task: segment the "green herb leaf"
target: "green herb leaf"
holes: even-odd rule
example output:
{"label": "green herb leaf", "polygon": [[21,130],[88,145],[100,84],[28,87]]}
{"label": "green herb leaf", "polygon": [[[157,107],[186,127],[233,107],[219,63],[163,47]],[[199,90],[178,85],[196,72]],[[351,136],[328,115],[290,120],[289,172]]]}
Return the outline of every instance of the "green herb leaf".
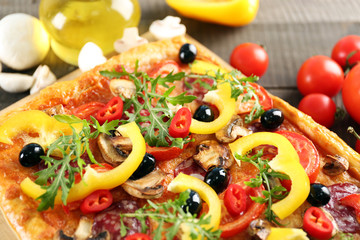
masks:
{"label": "green herb leaf", "polygon": [[[140,220],[142,225],[146,225],[146,219],[150,218],[159,224],[157,228],[154,232],[153,240],[162,240],[162,233],[165,233],[166,240],[173,240],[175,236],[179,233],[181,226],[185,226],[189,231],[189,237],[192,239],[197,239],[201,235],[201,239],[216,240],[220,238],[221,230],[214,231],[212,228],[208,229],[204,228],[203,226],[210,223],[211,216],[205,217],[205,214],[201,215],[200,218],[196,218],[196,216],[189,213],[185,213],[182,208],[189,196],[190,191],[181,192],[177,199],[168,201],[163,203],[154,203],[148,199],[148,204],[134,213],[126,213],[120,214],[121,218],[128,217],[135,217]],[[170,224],[171,225],[165,229],[164,223]],[[147,229],[148,228],[142,227],[144,234]]]}

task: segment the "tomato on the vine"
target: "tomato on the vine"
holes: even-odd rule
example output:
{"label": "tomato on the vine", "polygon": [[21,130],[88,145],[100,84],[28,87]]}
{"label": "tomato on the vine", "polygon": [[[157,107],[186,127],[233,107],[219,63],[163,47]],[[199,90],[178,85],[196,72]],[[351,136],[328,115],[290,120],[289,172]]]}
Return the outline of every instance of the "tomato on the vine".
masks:
{"label": "tomato on the vine", "polygon": [[359,82],[360,76],[360,65],[358,64],[350,70],[345,79],[342,92],[342,99],[345,107],[350,116],[358,123],[360,124],[360,113],[358,104],[360,103],[360,80]]}
{"label": "tomato on the vine", "polygon": [[263,76],[267,69],[269,60],[268,55],[264,48],[257,44],[253,43],[244,43],[235,47],[231,54],[230,59],[230,65],[237,69],[247,76],[254,75],[259,77]]}
{"label": "tomato on the vine", "polygon": [[354,35],[349,35],[340,39],[335,45],[332,50],[331,57],[333,59],[343,68],[350,67],[360,61],[360,36]]}
{"label": "tomato on the vine", "polygon": [[314,56],[308,59],[303,63],[298,72],[297,79],[297,86],[300,92],[305,96],[312,93],[322,93],[330,97],[334,96],[341,90],[344,80],[344,73],[342,69],[339,64],[329,57],[325,56],[317,55],[319,56]]}
{"label": "tomato on the vine", "polygon": [[[324,94],[318,93],[314,93],[306,96],[301,100],[298,106],[298,109],[312,117],[316,122],[328,128],[329,128],[334,124],[335,118],[336,109],[336,105],[332,99],[326,95]],[[360,97],[359,100],[360,102]]]}

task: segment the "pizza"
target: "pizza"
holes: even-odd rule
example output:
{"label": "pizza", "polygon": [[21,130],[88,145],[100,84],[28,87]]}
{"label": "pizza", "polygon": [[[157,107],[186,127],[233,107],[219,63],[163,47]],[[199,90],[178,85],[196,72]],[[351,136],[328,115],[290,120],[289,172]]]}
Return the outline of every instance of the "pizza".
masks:
{"label": "pizza", "polygon": [[360,239],[360,155],[333,133],[281,99],[272,95],[257,83],[257,77],[246,77],[231,68],[199,43],[183,36],[139,46],[112,58],[72,81],[58,82],[48,87],[22,106],[5,113],[0,118],[0,203],[3,214],[20,239],[251,239]]}

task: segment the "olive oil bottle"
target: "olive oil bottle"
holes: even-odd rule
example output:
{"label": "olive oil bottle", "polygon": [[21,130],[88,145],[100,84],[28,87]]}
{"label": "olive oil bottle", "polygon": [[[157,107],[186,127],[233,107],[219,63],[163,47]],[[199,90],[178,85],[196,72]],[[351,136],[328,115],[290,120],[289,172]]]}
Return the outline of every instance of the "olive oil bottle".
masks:
{"label": "olive oil bottle", "polygon": [[99,46],[103,51],[105,55],[108,54],[114,50],[113,45],[114,41],[122,37],[124,28],[137,26],[139,22],[141,13],[137,0],[41,0],[39,10],[40,19],[51,37],[51,46],[56,55],[64,61],[70,64],[77,65],[77,61],[78,55],[82,47],[88,42],[93,42]]}

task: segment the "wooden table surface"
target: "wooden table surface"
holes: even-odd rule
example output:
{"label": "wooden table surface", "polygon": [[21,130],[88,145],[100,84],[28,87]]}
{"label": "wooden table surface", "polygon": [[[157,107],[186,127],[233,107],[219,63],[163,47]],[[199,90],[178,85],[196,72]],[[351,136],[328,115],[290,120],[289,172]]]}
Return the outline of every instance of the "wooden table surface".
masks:
{"label": "wooden table surface", "polygon": [[[228,61],[231,52],[236,45],[245,42],[254,42],[264,45],[269,55],[269,68],[259,83],[273,94],[281,97],[296,107],[302,97],[296,87],[296,78],[297,72],[303,62],[308,58],[314,55],[330,55],[332,47],[341,37],[351,34],[360,34],[360,0],[352,0],[260,0],[260,7],[257,17],[254,22],[247,26],[232,28],[198,21],[183,17],[181,22],[187,26],[187,33],[199,41],[226,61]],[[139,28],[140,33],[146,32],[151,22],[157,19],[162,19],[168,15],[179,16],[174,10],[168,7],[164,0],[139,0],[142,12]],[[40,0],[0,0],[0,18],[14,12],[22,12],[38,16],[38,7]],[[354,146],[354,139],[346,131],[347,126],[352,125],[360,132],[360,126],[347,115],[344,120],[338,120],[331,129],[344,139],[349,145]],[[50,51],[44,63],[49,65],[52,70],[59,78],[76,69],[75,67],[65,64]],[[28,92],[16,94],[7,93],[0,89],[0,110],[6,107],[28,95]],[[343,108],[340,93],[334,99],[338,107]],[[5,67],[4,71],[13,71]],[[34,69],[25,72],[31,73]]]}

